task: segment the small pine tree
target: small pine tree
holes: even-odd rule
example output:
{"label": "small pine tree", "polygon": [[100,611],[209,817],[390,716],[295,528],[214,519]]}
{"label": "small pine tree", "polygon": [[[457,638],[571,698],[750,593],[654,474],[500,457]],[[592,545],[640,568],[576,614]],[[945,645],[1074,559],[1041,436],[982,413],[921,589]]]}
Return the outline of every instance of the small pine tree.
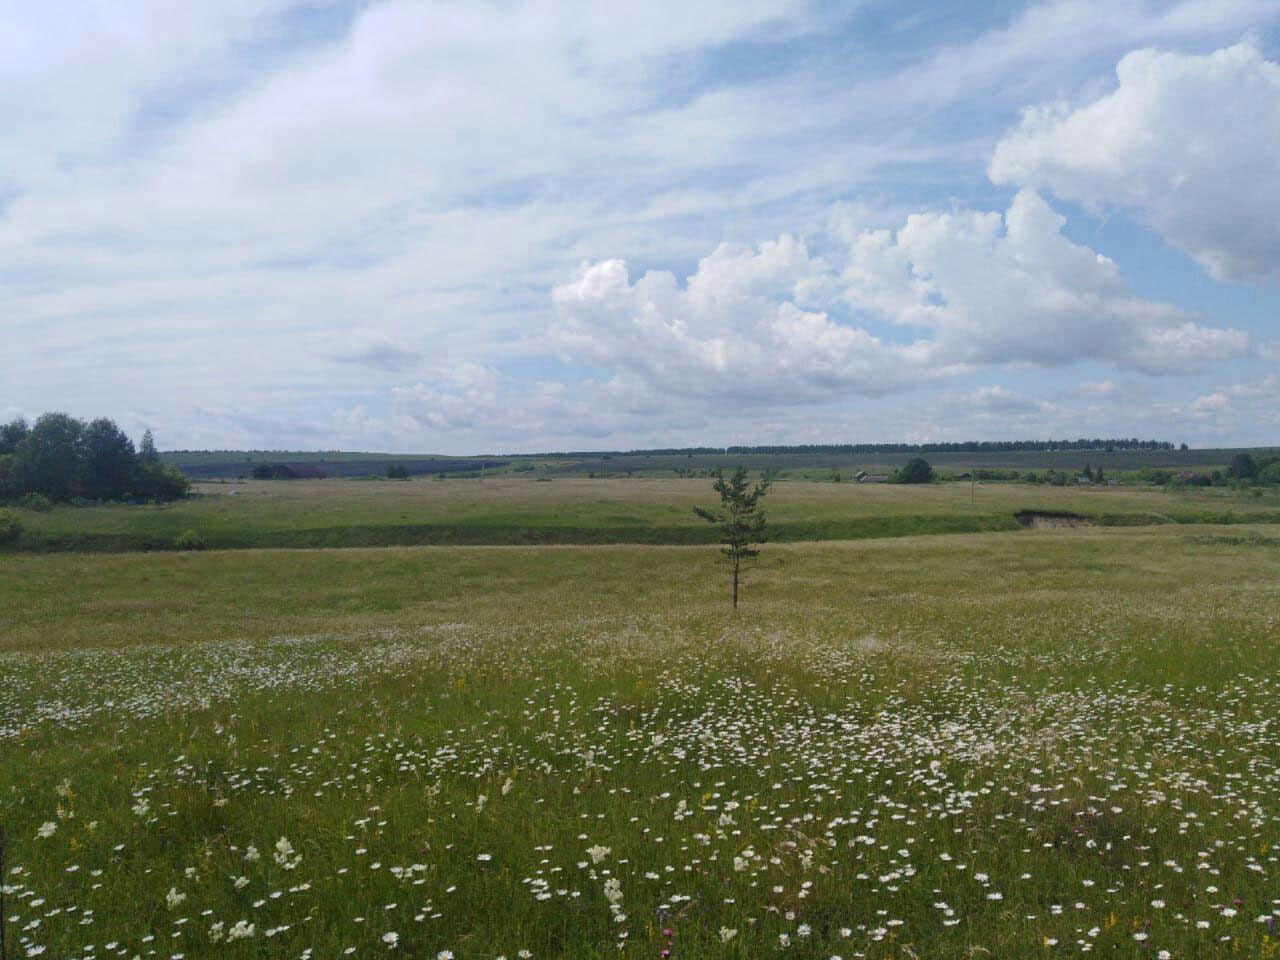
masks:
{"label": "small pine tree", "polygon": [[1094,476],[1091,466],[1087,463],[1086,464],[1083,474],[1086,480],[1093,482]]}
{"label": "small pine tree", "polygon": [[760,552],[751,545],[764,542],[766,538],[766,520],[759,503],[768,491],[768,484],[763,481],[752,486],[748,481],[746,468],[739,466],[727,480],[718,467],[711,475],[716,479],[713,488],[720,496],[719,510],[708,510],[694,506],[694,513],[706,521],[720,526],[722,554],[732,569],[732,604],[735,611],[738,605],[740,579],[743,564],[755,559]]}

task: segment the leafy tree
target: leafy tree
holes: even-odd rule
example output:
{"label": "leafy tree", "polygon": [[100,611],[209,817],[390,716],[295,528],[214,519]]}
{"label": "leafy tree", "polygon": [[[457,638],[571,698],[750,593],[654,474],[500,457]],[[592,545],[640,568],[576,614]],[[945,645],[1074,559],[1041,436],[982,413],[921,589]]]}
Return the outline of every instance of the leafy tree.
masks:
{"label": "leafy tree", "polygon": [[146,429],[138,450],[138,457],[140,462],[148,464],[160,464],[160,458],[156,448],[151,429]]}
{"label": "leafy tree", "polygon": [[389,479],[408,480],[408,470],[403,464],[395,463],[387,465],[386,472],[386,477]]}
{"label": "leafy tree", "polygon": [[165,500],[178,499],[189,495],[190,481],[174,466],[162,463],[151,430],[147,428],[138,449],[133,488],[134,494],[145,499]]}
{"label": "leafy tree", "polygon": [[132,492],[137,496],[145,499],[166,500],[179,499],[188,495],[190,488],[190,481],[176,468],[171,465],[139,459],[135,471]]}
{"label": "leafy tree", "polygon": [[739,466],[728,479],[718,467],[711,475],[716,479],[713,488],[720,498],[719,509],[709,510],[694,506],[694,514],[709,522],[719,525],[723,557],[732,567],[732,604],[735,611],[738,605],[740,577],[743,564],[755,559],[760,552],[751,545],[764,542],[766,538],[766,519],[759,503],[768,491],[768,484],[763,481],[752,486],[748,481],[746,467]]}
{"label": "leafy tree", "polygon": [[1240,480],[1251,480],[1256,478],[1258,473],[1258,466],[1252,455],[1246,452],[1242,452],[1235,455],[1232,460],[1228,472],[1228,476]]}
{"label": "leafy tree", "polygon": [[0,502],[16,499],[20,494],[14,474],[14,458],[12,454],[0,454]]}
{"label": "leafy tree", "polygon": [[67,500],[83,491],[83,422],[63,413],[47,413],[38,418],[34,426],[18,445],[15,451],[14,473],[19,487],[23,492],[41,493],[54,500]]}
{"label": "leafy tree", "polygon": [[14,453],[18,445],[29,433],[29,426],[23,418],[17,418],[0,426],[0,455],[10,455]]}
{"label": "leafy tree", "polygon": [[905,484],[914,484],[931,483],[934,478],[934,471],[930,464],[922,458],[913,458],[906,463],[897,474],[896,481]]}
{"label": "leafy tree", "polygon": [[100,418],[88,424],[83,433],[84,476],[83,482],[86,495],[93,499],[121,499],[132,489],[137,463],[137,456],[132,442],[111,419]]}

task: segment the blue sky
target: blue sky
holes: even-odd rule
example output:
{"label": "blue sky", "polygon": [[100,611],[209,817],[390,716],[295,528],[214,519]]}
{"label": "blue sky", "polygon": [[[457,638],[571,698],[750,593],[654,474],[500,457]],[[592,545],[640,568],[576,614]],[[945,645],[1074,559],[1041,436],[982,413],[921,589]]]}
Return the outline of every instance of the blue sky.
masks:
{"label": "blue sky", "polygon": [[1280,2],[835,3],[757,0],[721,4],[230,0],[181,4],[126,0],[113,6],[0,4],[0,415],[110,415],[135,434],[151,427],[164,447],[336,448],[448,453],[705,444],[1133,435],[1204,445],[1277,443],[1280,420]]}

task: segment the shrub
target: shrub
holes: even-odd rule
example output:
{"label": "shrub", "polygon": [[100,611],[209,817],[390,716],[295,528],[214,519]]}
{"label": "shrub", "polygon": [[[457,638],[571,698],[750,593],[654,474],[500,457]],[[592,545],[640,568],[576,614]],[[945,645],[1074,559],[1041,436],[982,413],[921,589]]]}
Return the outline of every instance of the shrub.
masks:
{"label": "shrub", "polygon": [[19,505],[26,509],[36,512],[48,512],[52,510],[53,505],[49,498],[42,494],[32,492],[27,494],[19,500]]}
{"label": "shrub", "polygon": [[930,464],[922,458],[913,458],[906,463],[897,474],[896,482],[906,484],[912,484],[931,483],[934,478],[934,473]]}
{"label": "shrub", "polygon": [[403,464],[393,463],[386,466],[386,477],[390,479],[407,480],[409,475],[406,467]]}
{"label": "shrub", "polygon": [[1242,452],[1233,456],[1228,472],[1228,476],[1238,480],[1252,480],[1258,475],[1258,466],[1253,457],[1248,452]]}
{"label": "shrub", "polygon": [[6,543],[16,540],[22,531],[22,525],[16,513],[10,510],[0,509],[0,543]]}
{"label": "shrub", "polygon": [[199,533],[194,530],[187,530],[178,535],[173,542],[176,549],[186,551],[196,551],[205,549],[205,542]]}

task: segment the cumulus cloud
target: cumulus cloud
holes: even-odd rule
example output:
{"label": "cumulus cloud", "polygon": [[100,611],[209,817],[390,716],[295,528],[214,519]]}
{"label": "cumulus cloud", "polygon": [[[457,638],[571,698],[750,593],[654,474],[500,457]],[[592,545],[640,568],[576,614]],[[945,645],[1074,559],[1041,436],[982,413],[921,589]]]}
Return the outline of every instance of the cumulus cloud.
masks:
{"label": "cumulus cloud", "polygon": [[1020,128],[999,142],[988,170],[993,182],[1033,186],[1090,206],[1113,206],[1132,210],[1167,241],[1198,261],[1214,278],[1257,281],[1280,276],[1280,64],[1266,59],[1252,43],[1246,42],[1202,56],[1139,50],[1126,55],[1118,64],[1116,90],[1074,111],[1061,102],[1026,110]]}
{"label": "cumulus cloud", "polygon": [[1259,378],[1223,386],[1195,398],[1186,408],[1186,415],[1191,426],[1204,436],[1229,436],[1240,428],[1240,424],[1249,424],[1267,431],[1271,437],[1280,426],[1280,375],[1271,373]]}
{"label": "cumulus cloud", "polygon": [[478,426],[497,420],[503,412],[498,390],[501,377],[497,370],[472,363],[464,363],[439,372],[433,379],[404,387],[398,387],[393,390],[394,409],[398,417],[438,431],[471,430]]}
{"label": "cumulus cloud", "polygon": [[928,329],[933,337],[914,344],[909,354],[933,365],[1033,363],[1050,367],[1090,359],[1154,375],[1192,372],[1249,350],[1247,333],[1202,326],[1171,305],[1142,300],[1129,295],[1115,262],[1061,235],[1065,221],[1038,194],[1023,189],[1004,214],[964,211],[912,215],[901,230],[864,232],[853,238],[850,261],[842,277],[847,301],[896,323]]}
{"label": "cumulus cloud", "polygon": [[722,246],[702,260],[683,288],[669,271],[650,271],[633,283],[624,261],[614,259],[584,266],[576,280],[556,287],[553,293],[556,316],[551,338],[568,356],[637,378],[660,392],[681,396],[723,396],[741,399],[810,402],[830,395],[829,390],[877,395],[903,386],[902,373],[888,362],[896,352],[865,330],[833,321],[825,312],[803,309],[806,288],[820,282],[827,271],[821,261],[812,260],[802,242],[786,234],[751,251]]}
{"label": "cumulus cloud", "polygon": [[[918,385],[921,381],[989,365],[1027,364],[1053,367],[1088,360],[1155,375],[1192,372],[1250,349],[1246,332],[1203,326],[1172,306],[1132,297],[1112,261],[1062,236],[1063,220],[1035,192],[1021,191],[1005,214],[967,211],[913,214],[898,231],[839,228],[839,263],[811,256],[803,242],[786,234],[751,251],[722,246],[703,260],[682,288],[672,273],[652,270],[633,282],[621,259],[584,265],[575,281],[555,287],[552,338],[568,356],[641,380],[656,391],[679,396],[718,396],[814,404],[837,394],[881,395]],[[883,321],[903,336],[875,335],[868,326]]]}

